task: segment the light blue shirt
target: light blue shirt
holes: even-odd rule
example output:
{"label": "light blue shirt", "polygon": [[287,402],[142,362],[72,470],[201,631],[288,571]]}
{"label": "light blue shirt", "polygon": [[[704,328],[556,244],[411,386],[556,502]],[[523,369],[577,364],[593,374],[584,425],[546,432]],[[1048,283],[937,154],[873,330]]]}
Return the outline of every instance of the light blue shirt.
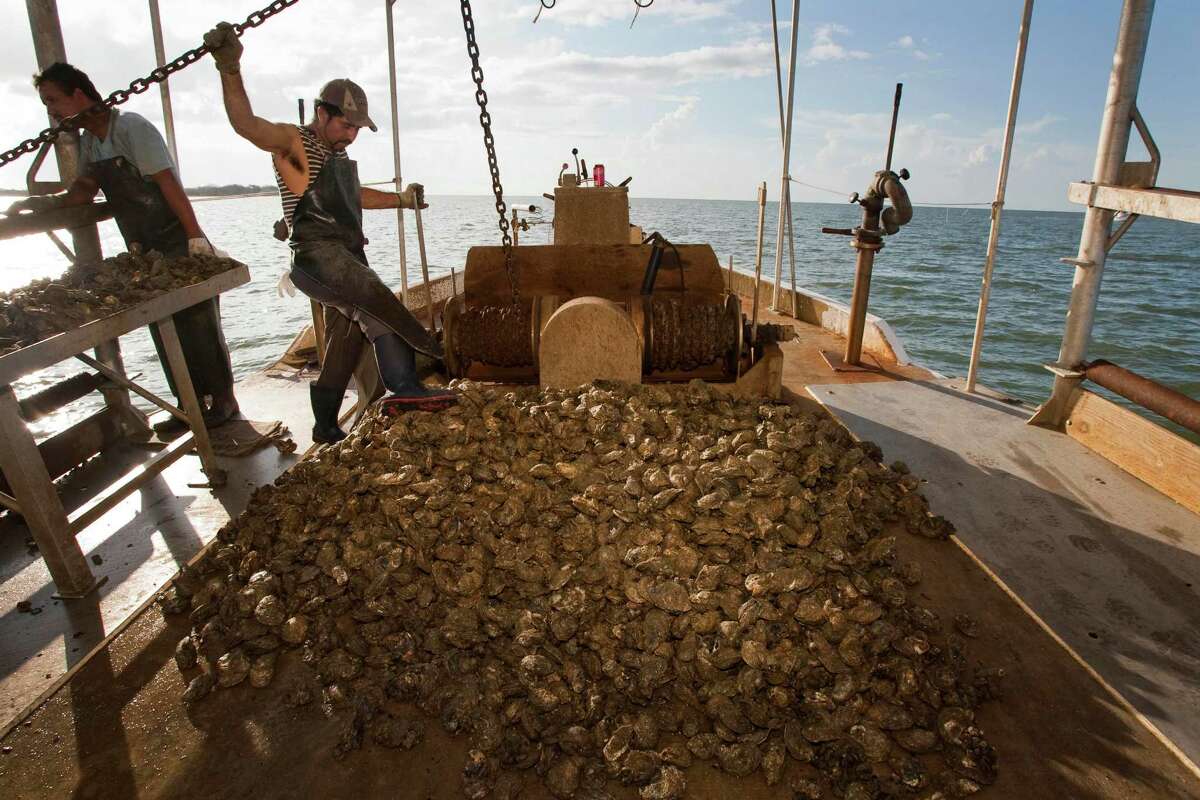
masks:
{"label": "light blue shirt", "polygon": [[173,160],[162,136],[154,125],[139,114],[112,109],[107,136],[103,141],[88,131],[81,131],[80,142],[79,171],[81,175],[86,175],[91,164],[119,156],[123,157],[137,168],[144,178],[169,168],[179,177]]}

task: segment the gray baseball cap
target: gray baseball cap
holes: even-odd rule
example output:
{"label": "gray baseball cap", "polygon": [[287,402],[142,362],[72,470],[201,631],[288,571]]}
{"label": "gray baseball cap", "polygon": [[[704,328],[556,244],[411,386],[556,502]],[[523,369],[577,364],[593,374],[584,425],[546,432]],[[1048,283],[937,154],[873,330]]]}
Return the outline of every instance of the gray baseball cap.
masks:
{"label": "gray baseball cap", "polygon": [[354,125],[367,128],[376,133],[378,128],[368,115],[368,103],[365,93],[359,85],[348,79],[344,78],[331,80],[322,87],[319,96],[321,101],[338,107],[349,122]]}

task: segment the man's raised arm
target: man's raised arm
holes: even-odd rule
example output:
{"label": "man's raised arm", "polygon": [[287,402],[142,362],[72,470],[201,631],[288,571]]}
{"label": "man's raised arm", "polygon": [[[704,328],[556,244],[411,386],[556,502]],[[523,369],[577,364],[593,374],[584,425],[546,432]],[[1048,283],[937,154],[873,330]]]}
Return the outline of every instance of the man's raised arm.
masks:
{"label": "man's raised arm", "polygon": [[292,126],[271,122],[254,114],[240,74],[240,59],[243,48],[231,24],[223,22],[204,35],[204,42],[209,48],[221,77],[224,104],[228,118],[235,132],[262,150],[283,156],[293,150],[298,142],[298,134]]}

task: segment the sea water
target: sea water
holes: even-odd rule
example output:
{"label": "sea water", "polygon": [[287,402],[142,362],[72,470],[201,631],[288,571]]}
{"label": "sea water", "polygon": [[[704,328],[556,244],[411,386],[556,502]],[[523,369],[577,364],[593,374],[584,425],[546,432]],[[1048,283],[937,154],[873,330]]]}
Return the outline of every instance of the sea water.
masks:
{"label": "sea water", "polygon": [[[1140,218],[1108,257],[1089,358],[1106,358],[1194,397],[1200,397],[1200,226]],[[912,360],[948,376],[965,376],[968,365],[989,228],[989,209],[917,207],[912,223],[888,239],[875,260],[869,309],[893,326]],[[1042,366],[1057,360],[1074,269],[1058,259],[1076,256],[1083,213],[1008,210],[1004,214],[981,361],[980,383],[1034,405],[1047,397],[1053,378]],[[277,296],[276,283],[288,264],[289,248],[271,236],[272,224],[281,215],[278,198],[269,196],[194,202],[198,220],[213,243],[250,267],[252,282],[221,296],[222,319],[237,378],[248,376],[273,363],[312,316],[305,296]],[[632,198],[630,219],[648,232],[658,231],[675,243],[710,243],[724,268],[731,256],[737,270],[753,273],[757,216],[756,202]],[[793,205],[796,285],[848,303],[852,291],[855,255],[847,237],[820,234],[821,227],[851,227],[860,221],[860,208],[848,204],[800,203]],[[431,196],[423,220],[431,278],[461,269],[469,246],[499,243],[496,211],[490,197]],[[45,236],[0,242],[0,290],[21,286],[35,278],[57,275],[65,269],[64,257]],[[384,280],[396,289],[401,283],[396,211],[365,211],[368,260]],[[154,392],[167,392],[148,334],[142,330],[121,338],[126,370]],[[531,226],[519,234],[523,244],[549,244],[553,203],[540,197],[509,197],[509,202]],[[86,368],[70,361],[23,379],[15,386],[22,397]],[[99,406],[95,395],[33,425],[39,436],[64,427]],[[773,281],[778,205],[767,204],[763,259],[763,280]],[[405,212],[409,283],[421,279],[412,213]],[[100,226],[106,255],[124,249],[113,222]],[[784,285],[790,285],[790,263],[784,249]]]}

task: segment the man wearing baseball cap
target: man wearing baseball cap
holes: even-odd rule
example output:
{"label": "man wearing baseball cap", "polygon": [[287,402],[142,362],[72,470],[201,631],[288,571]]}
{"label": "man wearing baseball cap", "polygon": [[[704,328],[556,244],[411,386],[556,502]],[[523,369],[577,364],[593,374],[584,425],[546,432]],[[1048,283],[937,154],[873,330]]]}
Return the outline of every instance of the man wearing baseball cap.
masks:
{"label": "man wearing baseball cap", "polygon": [[231,24],[221,23],[203,37],[220,72],[226,113],[236,133],[271,154],[292,246],[291,279],[297,288],[326,307],[326,354],[320,375],[310,388],[315,421],[313,436],[319,442],[336,442],[347,435],[338,426],[338,410],[365,340],[372,342],[381,379],[391,395],[384,402],[392,409],[415,408],[434,411],[453,404],[457,397],[453,391],[425,387],[416,376],[416,352],[440,360],[443,349],[367,265],[362,227],[362,210],[424,207],[422,186],[412,183],[401,193],[382,192],[359,185],[356,164],[344,152],[364,127],[376,132],[364,90],[348,78],[330,80],[321,90],[309,125],[301,126],[271,122],[254,115],[240,73],[241,44]]}

